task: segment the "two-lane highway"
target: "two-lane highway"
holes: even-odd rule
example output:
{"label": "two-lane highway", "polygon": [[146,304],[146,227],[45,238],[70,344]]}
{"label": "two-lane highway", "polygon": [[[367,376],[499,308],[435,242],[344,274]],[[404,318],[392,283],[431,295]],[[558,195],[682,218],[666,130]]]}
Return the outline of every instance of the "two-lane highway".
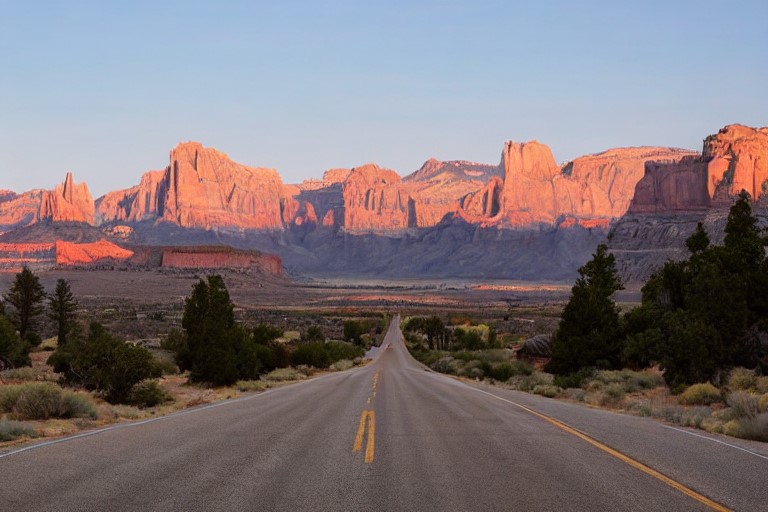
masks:
{"label": "two-lane highway", "polygon": [[768,450],[757,444],[710,438],[672,429],[652,420],[613,414],[490,387],[474,387],[426,370],[406,353],[396,316],[373,363],[363,368],[324,376],[310,381],[137,424],[131,424],[50,444],[44,442],[23,451],[0,453],[0,510],[229,510],[440,510],[715,510],[720,509],[765,510],[768,499]]}

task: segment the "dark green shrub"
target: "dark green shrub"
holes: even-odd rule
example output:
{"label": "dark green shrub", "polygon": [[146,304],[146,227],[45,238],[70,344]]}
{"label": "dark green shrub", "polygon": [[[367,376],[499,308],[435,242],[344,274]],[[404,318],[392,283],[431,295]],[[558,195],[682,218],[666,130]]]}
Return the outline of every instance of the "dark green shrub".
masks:
{"label": "dark green shrub", "polygon": [[85,388],[102,392],[107,400],[113,403],[122,403],[126,401],[133,386],[142,380],[159,377],[161,373],[160,368],[155,364],[152,354],[146,349],[126,343],[112,336],[100,324],[94,323],[90,326],[89,337],[85,340],[73,335],[64,346],[60,347],[49,357],[48,362],[56,372],[62,373],[68,382],[81,385]]}
{"label": "dark green shrub", "polygon": [[584,383],[584,381],[594,376],[595,372],[594,368],[581,368],[580,370],[566,375],[555,375],[553,383],[557,386],[563,388],[580,388]]}
{"label": "dark green shrub", "polygon": [[269,345],[282,336],[285,332],[281,329],[264,323],[260,323],[253,328],[253,338],[255,343],[262,345]]}
{"label": "dark green shrub", "polygon": [[366,353],[361,347],[341,342],[329,342],[325,344],[325,349],[328,354],[331,364],[344,359],[352,360],[358,357],[361,357]]}
{"label": "dark green shrub", "polygon": [[171,400],[171,398],[159,384],[156,380],[147,380],[136,384],[129,393],[127,402],[132,405],[138,406],[139,408],[152,407],[156,406]]}
{"label": "dark green shrub", "polygon": [[365,334],[370,334],[371,328],[369,322],[361,320],[345,320],[343,323],[343,332],[344,340],[354,343],[358,345],[362,345],[363,341],[361,337]]}
{"label": "dark green shrub", "polygon": [[31,360],[29,354],[31,348],[30,344],[20,339],[15,328],[7,317],[0,313],[0,358],[4,363],[6,367],[31,366]]}
{"label": "dark green shrub", "polygon": [[326,337],[322,329],[318,326],[310,326],[306,331],[301,334],[301,341],[308,343],[320,343],[325,341]]}
{"label": "dark green shrub", "polygon": [[310,366],[317,368],[327,368],[331,363],[329,355],[325,348],[324,343],[315,342],[311,343],[304,343],[297,346],[291,354],[291,362],[293,366],[303,365]]}

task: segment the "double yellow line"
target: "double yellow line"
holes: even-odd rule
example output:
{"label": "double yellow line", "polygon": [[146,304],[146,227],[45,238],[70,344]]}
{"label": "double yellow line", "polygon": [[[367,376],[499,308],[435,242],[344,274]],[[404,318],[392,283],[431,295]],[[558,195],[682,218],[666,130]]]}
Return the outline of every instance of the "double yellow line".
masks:
{"label": "double yellow line", "polygon": [[375,439],[375,411],[371,410],[363,410],[361,415],[353,449],[353,452],[358,452],[362,450],[364,436],[367,424],[368,434],[365,455],[365,463],[372,463],[374,459]]}
{"label": "double yellow line", "polygon": [[[366,431],[368,432],[365,454],[365,463],[372,463],[374,459],[375,441],[375,411],[367,409],[362,411],[360,418],[353,448],[353,452],[361,452]],[[367,404],[370,405],[372,400],[376,395],[376,391],[379,379],[379,372],[374,373],[371,394],[367,399]]]}

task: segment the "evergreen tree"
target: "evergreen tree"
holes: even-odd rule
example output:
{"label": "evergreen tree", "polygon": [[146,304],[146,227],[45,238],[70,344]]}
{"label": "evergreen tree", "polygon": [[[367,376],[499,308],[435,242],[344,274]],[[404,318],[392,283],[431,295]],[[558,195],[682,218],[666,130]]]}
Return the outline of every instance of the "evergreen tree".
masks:
{"label": "evergreen tree", "polygon": [[78,304],[73,295],[71,289],[69,282],[63,279],[58,279],[54,293],[48,296],[49,306],[49,317],[55,324],[57,328],[57,338],[59,346],[65,344],[67,335],[75,322],[75,314]]}
{"label": "evergreen tree", "polygon": [[693,235],[686,240],[686,245],[690,252],[694,254],[704,251],[709,247],[710,243],[709,237],[701,222],[699,222]]}
{"label": "evergreen tree", "polygon": [[35,340],[39,345],[39,338],[32,331],[36,318],[43,310],[42,302],[46,295],[44,288],[40,283],[39,278],[25,266],[20,273],[16,274],[14,282],[10,289],[5,295],[5,300],[14,308],[11,318],[22,340]]}
{"label": "evergreen tree", "polygon": [[576,281],[569,301],[565,307],[557,330],[552,339],[552,358],[546,367],[547,371],[562,375],[569,374],[588,367],[611,368],[619,366],[621,353],[621,341],[618,310],[612,298],[616,291],[623,289],[616,269],[614,256],[608,253],[606,245],[600,244],[591,260],[579,269],[580,276]]}
{"label": "evergreen tree", "polygon": [[2,361],[2,367],[9,368],[7,367],[30,366],[31,362],[29,354],[31,348],[29,344],[18,336],[16,330],[6,316],[0,314],[0,361]]}

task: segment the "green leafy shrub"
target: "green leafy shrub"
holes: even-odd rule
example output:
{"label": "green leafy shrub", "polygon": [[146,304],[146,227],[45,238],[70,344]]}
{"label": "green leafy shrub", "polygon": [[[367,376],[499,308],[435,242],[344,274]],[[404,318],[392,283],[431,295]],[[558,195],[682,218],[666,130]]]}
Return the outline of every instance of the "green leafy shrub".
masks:
{"label": "green leafy shrub", "polygon": [[758,380],[754,370],[743,368],[735,368],[728,374],[727,385],[731,391],[750,390],[756,387]]}
{"label": "green leafy shrub", "polygon": [[126,343],[109,334],[104,327],[97,323],[91,323],[88,336],[84,341],[79,335],[69,335],[66,345],[61,346],[49,357],[48,362],[57,373],[63,373],[66,380],[71,383],[81,385],[87,389],[101,391],[110,403],[125,403],[131,390],[135,384],[147,379],[159,377],[162,371],[155,363],[152,355],[147,349]]}
{"label": "green leafy shrub", "polygon": [[595,369],[586,367],[578,370],[578,371],[562,375],[556,375],[554,378],[554,384],[562,388],[581,388],[585,381],[593,377],[595,373]]}
{"label": "green leafy shrub", "polygon": [[361,357],[366,353],[361,347],[342,342],[329,342],[325,344],[325,349],[330,359],[331,363],[342,360],[347,359],[351,360],[357,357]]}
{"label": "green leafy shrub", "polygon": [[710,405],[714,403],[722,401],[721,392],[713,385],[709,383],[700,383],[689,386],[678,398],[678,400],[681,404],[688,405]]}
{"label": "green leafy shrub", "polygon": [[0,406],[3,412],[14,414],[26,419],[39,420],[54,418],[89,417],[94,419],[98,416],[95,407],[87,396],[63,390],[58,386],[52,383],[27,383],[16,385],[0,387]]}
{"label": "green leafy shrub", "polygon": [[532,391],[535,394],[543,396],[549,398],[555,398],[559,394],[560,390],[557,386],[551,385],[540,385],[535,386]]}
{"label": "green leafy shrub", "polygon": [[331,362],[329,355],[325,348],[325,344],[321,342],[314,342],[312,343],[305,343],[296,347],[291,354],[291,364],[294,366],[303,365],[312,366],[316,368],[327,368]]}
{"label": "green leafy shrub", "polygon": [[128,396],[127,403],[134,405],[140,408],[153,407],[172,400],[172,399],[160,385],[157,380],[145,380],[134,385]]}
{"label": "green leafy shrub", "polygon": [[11,420],[0,420],[0,442],[11,441],[25,436],[32,438],[37,437],[37,433],[32,426],[25,423]]}

